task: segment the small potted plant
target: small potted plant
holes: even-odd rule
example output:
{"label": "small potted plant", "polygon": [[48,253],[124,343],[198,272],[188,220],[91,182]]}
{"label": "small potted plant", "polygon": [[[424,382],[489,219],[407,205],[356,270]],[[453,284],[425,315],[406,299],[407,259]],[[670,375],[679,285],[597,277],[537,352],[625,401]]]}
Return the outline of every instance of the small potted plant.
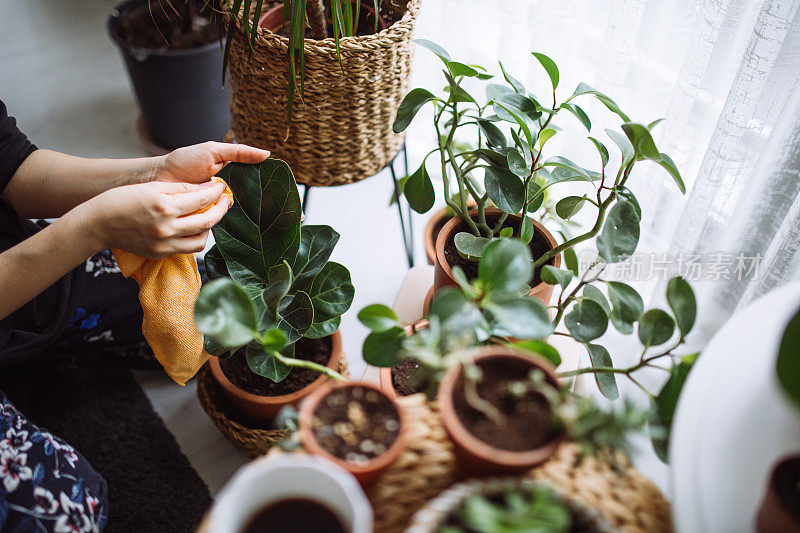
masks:
{"label": "small potted plant", "polygon": [[411,40],[421,0],[376,1],[346,0],[287,0],[267,3],[260,0],[224,0],[221,5],[227,20],[227,41],[225,51],[225,68],[230,65],[232,131],[237,141],[269,149],[292,166],[299,182],[319,186],[345,184],[372,176],[389,163],[403,145],[403,135],[392,132],[391,122],[408,87],[411,68]]}
{"label": "small potted plant", "polygon": [[268,422],[285,404],[293,404],[323,385],[328,377],[342,378],[336,371],[342,358],[341,339],[338,330],[341,315],[351,306],[354,291],[348,270],[342,265],[328,260],[340,235],[328,226],[300,225],[300,198],[291,172],[286,162],[269,159],[257,165],[229,164],[220,174],[233,191],[234,205],[213,229],[216,244],[205,257],[210,282],[201,289],[195,308],[195,323],[205,337],[206,350],[213,356],[209,363],[213,375],[232,404],[251,421]]}
{"label": "small potted plant", "polygon": [[615,531],[597,512],[545,485],[523,478],[497,478],[482,480],[473,480],[455,485],[441,494],[414,515],[408,533],[525,533],[537,531],[555,533],[578,531],[588,533],[603,533]]}
{"label": "small potted plant", "polygon": [[222,64],[222,55],[219,44],[220,35],[219,24],[214,18],[217,3],[206,0],[129,0],[120,4],[109,17],[108,30],[111,37],[120,49],[142,113],[136,129],[150,152],[161,152],[209,140],[220,140],[230,128],[229,92],[221,90],[219,75]]}
{"label": "small potted plant", "polygon": [[[432,300],[427,327],[418,326],[409,334],[390,309],[379,304],[368,306],[359,313],[359,319],[373,331],[364,341],[363,356],[368,363],[382,368],[384,388],[393,387],[400,377],[411,391],[426,392],[431,399],[438,397],[439,405],[452,400],[443,398],[439,383],[463,378],[471,378],[477,388],[483,374],[481,370],[462,370],[461,366],[473,347],[481,346],[499,353],[509,349],[536,356],[527,363],[540,367],[560,364],[560,357],[556,349],[544,340],[563,322],[572,338],[586,347],[591,364],[587,367],[554,374],[560,380],[583,374],[594,374],[600,393],[612,400],[619,398],[617,378],[630,380],[652,399],[651,431],[656,453],[666,458],[669,428],[680,391],[698,354],[678,355],[674,352],[683,344],[695,322],[696,304],[692,289],[682,277],[674,277],[667,285],[666,298],[672,314],[658,308],[645,311],[641,296],[627,284],[603,279],[603,265],[594,265],[576,279],[561,271],[546,267],[542,271],[548,283],[563,284],[552,319],[536,299],[525,294],[532,266],[530,249],[517,239],[500,237],[487,245],[480,259],[478,277],[470,283],[457,268],[458,288],[447,287],[439,291]],[[643,349],[639,361],[626,367],[615,367],[607,349],[594,341],[608,330],[609,321],[624,335],[636,332]],[[654,394],[637,380],[636,374],[647,368],[666,372],[668,376],[660,391]],[[488,419],[500,419],[487,408],[482,413]],[[390,368],[405,368],[400,376],[392,376]],[[597,287],[606,284],[609,298]],[[480,400],[473,405],[479,412],[482,404]],[[551,369],[539,368],[547,376]]]}
{"label": "small potted plant", "polygon": [[[412,208],[423,214],[434,205],[435,193],[426,165],[428,157],[437,153],[445,202],[455,217],[442,227],[436,242],[434,289],[457,284],[452,267],[459,266],[470,280],[477,275],[477,261],[488,243],[499,237],[516,236],[530,246],[534,262],[530,293],[549,305],[553,287],[543,282],[540,271],[544,266],[561,267],[561,253],[568,254],[567,263],[576,263],[573,246],[601,234],[604,259],[611,261],[612,256],[624,255],[637,244],[639,231],[638,204],[626,185],[635,164],[641,160],[651,160],[666,168],[682,192],[685,188],[671,157],[657,151],[649,131],[660,121],[644,125],[632,121],[610,97],[581,82],[568,98],[559,103],[556,94],[560,76],[556,64],[545,54],[532,53],[546,72],[552,85],[552,105],[543,105],[501,66],[504,84],[490,83],[486,85],[486,103],[482,104],[464,88],[467,80],[487,81],[493,78],[483,67],[453,60],[443,48],[428,41],[416,41],[438,56],[444,64],[443,74],[447,81],[446,95],[438,96],[423,88],[415,88],[407,94],[399,108],[393,126],[395,132],[403,132],[426,103],[433,107],[433,126],[438,144],[425,156],[420,167],[404,181],[403,192]],[[557,132],[554,121],[562,110],[572,114],[590,131],[592,122],[575,100],[585,96],[594,96],[624,121],[620,130],[606,130],[606,134],[620,148],[622,157],[616,170],[609,166],[610,156],[607,147],[595,137],[587,137],[600,154],[600,170],[587,169],[560,155],[545,156],[546,144]],[[596,220],[589,230],[558,243],[552,234],[529,216],[541,211],[545,197],[552,186],[566,182],[584,182],[589,191],[581,196],[566,196],[555,203],[554,210],[560,219],[568,220],[585,206],[591,205],[596,211]],[[474,141],[465,145],[461,139],[469,137]],[[470,209],[470,199],[477,205]]]}
{"label": "small potted plant", "polygon": [[216,533],[260,533],[264,531],[338,533],[372,533],[373,510],[361,487],[349,473],[324,458],[304,455],[285,454],[277,455],[271,454],[251,462],[240,469],[219,493],[208,515],[206,530]]}
{"label": "small potted plant", "polygon": [[402,452],[406,441],[407,422],[398,403],[383,392],[380,388],[364,383],[349,382],[319,389],[310,395],[301,408],[299,426],[301,443],[307,452],[322,456],[338,464],[349,471],[363,484],[372,482],[395,462]]}

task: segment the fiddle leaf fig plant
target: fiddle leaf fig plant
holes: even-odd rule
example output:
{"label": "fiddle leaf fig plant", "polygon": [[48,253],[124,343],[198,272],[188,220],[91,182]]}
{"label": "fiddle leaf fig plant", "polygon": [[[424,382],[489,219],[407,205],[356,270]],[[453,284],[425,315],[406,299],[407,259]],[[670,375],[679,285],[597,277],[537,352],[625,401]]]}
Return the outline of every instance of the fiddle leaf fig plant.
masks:
{"label": "fiddle leaf fig plant", "polygon": [[205,337],[205,348],[211,355],[226,356],[245,346],[248,365],[253,372],[277,382],[283,380],[293,366],[312,368],[330,375],[334,372],[320,365],[294,358],[294,343],[303,338],[319,338],[331,335],[338,329],[341,315],[348,310],[355,295],[349,272],[344,266],[328,260],[340,236],[331,227],[322,225],[300,225],[301,212],[299,194],[291,171],[285,162],[273,158],[255,165],[230,163],[218,175],[228,183],[234,195],[234,203],[222,220],[212,229],[216,242],[204,258],[210,282],[201,289],[195,308],[195,323]]}
{"label": "fiddle leaf fig plant", "polygon": [[[429,41],[416,40],[417,44],[433,52],[444,63],[443,74],[447,82],[444,94],[437,95],[425,89],[415,88],[402,100],[393,125],[394,132],[404,132],[424,106],[431,105],[437,145],[424,157],[420,167],[404,181],[404,194],[412,208],[421,213],[427,212],[434,204],[435,192],[425,164],[431,155],[437,154],[443,187],[442,197],[454,214],[462,219],[468,230],[455,235],[455,245],[461,256],[477,262],[488,243],[502,236],[509,215],[522,215],[522,224],[517,235],[526,245],[533,238],[534,228],[527,216],[537,214],[542,218],[553,216],[565,223],[580,211],[591,207],[594,211],[594,222],[589,229],[573,237],[563,234],[564,241],[534,259],[534,268],[540,268],[561,252],[568,253],[575,245],[600,235],[596,243],[605,262],[618,262],[630,255],[638,244],[640,209],[627,184],[635,165],[644,160],[655,162],[667,171],[681,192],[685,192],[684,183],[672,159],[658,150],[650,132],[660,120],[646,125],[633,122],[610,97],[582,82],[567,98],[557,98],[560,74],[556,63],[545,54],[534,52],[532,56],[548,77],[553,92],[541,100],[531,93],[499,63],[504,83],[497,83],[484,67],[455,62],[443,48]],[[619,164],[612,164],[608,147],[596,136],[585,137],[599,153],[599,165],[594,169],[585,168],[560,154],[547,154],[546,145],[560,130],[554,124],[565,112],[575,118],[591,133],[592,121],[579,103],[584,98],[595,98],[623,121],[619,129],[606,129],[605,134],[620,150]],[[552,203],[545,201],[551,188],[565,182],[584,183],[584,194],[566,196]],[[465,83],[486,82],[484,100],[466,92]],[[503,213],[497,221],[487,219],[486,210],[490,205],[499,208]],[[463,139],[472,139],[465,146]]]}

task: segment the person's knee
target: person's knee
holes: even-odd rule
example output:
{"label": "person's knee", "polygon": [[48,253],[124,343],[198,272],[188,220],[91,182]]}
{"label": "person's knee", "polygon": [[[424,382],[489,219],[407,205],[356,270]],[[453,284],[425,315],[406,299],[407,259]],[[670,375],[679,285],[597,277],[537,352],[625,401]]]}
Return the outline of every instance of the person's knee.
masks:
{"label": "person's knee", "polygon": [[84,457],[65,442],[30,422],[0,393],[0,531],[64,531],[87,532],[102,531],[106,523],[108,508],[108,494],[106,482]]}

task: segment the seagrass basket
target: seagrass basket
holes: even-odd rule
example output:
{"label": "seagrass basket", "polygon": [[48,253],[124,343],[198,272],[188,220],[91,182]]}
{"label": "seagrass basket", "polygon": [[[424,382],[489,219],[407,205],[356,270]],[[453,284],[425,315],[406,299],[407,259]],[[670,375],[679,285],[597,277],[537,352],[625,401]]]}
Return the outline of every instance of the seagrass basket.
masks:
{"label": "seagrass basket", "polygon": [[[352,183],[374,175],[390,162],[402,145],[404,137],[391,131],[398,106],[409,89],[412,54],[412,36],[421,0],[393,0],[392,5],[399,17],[392,25],[376,34],[340,39],[341,66],[337,57],[334,38],[320,40],[306,39],[304,49],[304,92],[295,94],[291,124],[287,124],[288,38],[260,28],[252,48],[245,40],[240,13],[232,17],[234,26],[229,62],[229,82],[231,93],[231,122],[233,135],[238,142],[269,149],[275,157],[285,160],[291,168],[298,182],[314,186],[328,186]],[[231,20],[231,0],[224,0],[222,5],[227,20]],[[264,10],[275,3],[265,2]]]}

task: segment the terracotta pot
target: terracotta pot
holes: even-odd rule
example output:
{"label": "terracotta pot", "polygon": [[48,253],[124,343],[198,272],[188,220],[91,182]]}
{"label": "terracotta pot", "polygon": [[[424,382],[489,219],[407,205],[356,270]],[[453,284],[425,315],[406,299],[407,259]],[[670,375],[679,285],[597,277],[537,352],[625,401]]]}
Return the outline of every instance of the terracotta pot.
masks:
{"label": "terracotta pot", "polygon": [[[455,386],[463,371],[463,367],[459,365],[448,370],[441,382],[437,394],[441,421],[455,447],[455,452],[461,471],[470,476],[481,474],[520,474],[542,463],[552,456],[563,438],[562,433],[546,444],[538,448],[524,451],[514,451],[499,449],[475,437],[462,422],[455,410],[453,398]],[[464,355],[475,363],[492,358],[506,358],[529,365],[531,369],[538,369],[545,373],[547,381],[557,387],[558,382],[552,365],[545,359],[500,345],[477,348]]]}
{"label": "terracotta pot", "polygon": [[[352,473],[361,484],[365,485],[375,480],[393,464],[400,456],[406,447],[408,422],[402,409],[396,400],[384,392],[377,386],[362,382],[349,382],[326,386],[317,390],[302,404],[299,424],[300,438],[304,448],[309,453],[323,457],[333,462]],[[372,390],[387,397],[395,407],[398,413],[400,424],[399,432],[395,440],[390,446],[387,451],[363,464],[356,464],[337,457],[327,452],[318,442],[312,433],[312,422],[313,416],[320,402],[333,390],[346,387],[357,387]]]}
{"label": "terracotta pot", "polygon": [[800,533],[800,509],[790,510],[782,499],[779,492],[779,485],[786,485],[792,483],[797,484],[800,476],[800,455],[793,455],[783,459],[774,466],[770,476],[766,493],[756,518],[756,529],[758,533]]}
{"label": "terracotta pot", "polygon": [[[259,19],[259,27],[269,30],[275,33],[279,32],[279,31],[290,22],[284,20],[284,7],[282,3],[265,12]],[[383,17],[378,17],[378,25],[381,31],[389,27]],[[362,4],[361,10],[374,14],[374,10],[368,6]]]}
{"label": "terracotta pot", "polygon": [[[399,396],[393,386],[392,373],[391,374],[392,368],[384,367],[379,369],[380,385],[382,391],[393,400],[396,400]],[[407,325],[404,328],[406,332],[409,336],[418,330],[428,326],[428,321],[423,319]]]}
{"label": "terracotta pot", "polygon": [[[261,424],[266,424],[272,421],[281,409],[287,405],[295,405],[302,399],[319,389],[332,379],[322,374],[315,380],[305,387],[289,394],[277,396],[261,396],[247,392],[234,385],[224,374],[221,369],[218,357],[210,357],[209,365],[213,375],[226,397],[237,411],[250,421]],[[337,371],[343,356],[341,335],[338,329],[331,337],[331,356],[326,366]]]}
{"label": "terracotta pot", "polygon": [[[444,219],[450,219],[454,217],[452,210],[447,206],[435,212],[429,219],[425,227],[424,234],[424,241],[428,263],[429,265],[434,265],[435,259],[435,248],[437,235],[433,235],[436,227]],[[474,200],[469,200],[467,204],[469,208],[475,207],[476,203]]]}
{"label": "terracotta pot", "polygon": [[[466,230],[466,224],[459,218],[453,218],[444,226],[437,237],[435,250],[434,279],[433,292],[447,286],[458,286],[452,274],[452,268],[447,262],[445,254],[445,245],[450,236]],[[554,286],[541,282],[531,289],[528,296],[533,296],[545,305],[549,305],[553,292]],[[549,249],[555,248],[558,244],[552,234],[539,222],[531,219],[534,227],[535,237],[538,235],[544,238],[548,244]],[[502,212],[497,209],[486,209],[487,218],[499,216]],[[552,265],[559,269],[561,263],[561,254],[557,254],[553,259]],[[514,220],[518,226],[522,219],[521,215],[509,215],[508,220]],[[478,216],[476,212],[469,213],[473,219]]]}

